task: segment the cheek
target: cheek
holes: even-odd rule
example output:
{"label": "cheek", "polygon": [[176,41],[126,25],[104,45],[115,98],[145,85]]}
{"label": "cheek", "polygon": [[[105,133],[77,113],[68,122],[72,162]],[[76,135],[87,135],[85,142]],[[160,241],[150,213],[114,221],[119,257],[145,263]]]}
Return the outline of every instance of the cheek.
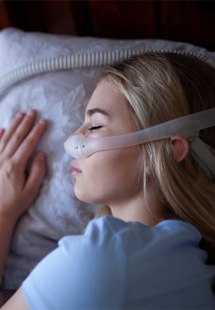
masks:
{"label": "cheek", "polygon": [[138,161],[139,155],[138,148],[130,148],[126,149],[116,150],[101,152],[99,152],[88,158],[83,160],[82,173],[77,179],[75,185],[75,193],[78,198],[89,203],[104,204],[108,204],[113,201],[119,199],[123,199],[135,194],[136,192],[140,190],[140,186],[138,182],[139,162]]}

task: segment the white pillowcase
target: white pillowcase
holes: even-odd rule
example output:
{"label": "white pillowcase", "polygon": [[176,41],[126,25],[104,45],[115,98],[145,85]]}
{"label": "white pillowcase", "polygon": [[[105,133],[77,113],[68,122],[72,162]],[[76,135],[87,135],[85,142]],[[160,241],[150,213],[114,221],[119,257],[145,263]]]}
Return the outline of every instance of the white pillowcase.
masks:
{"label": "white pillowcase", "polygon": [[[46,151],[48,162],[48,171],[39,196],[29,210],[19,221],[9,255],[5,277],[5,284],[7,289],[16,289],[40,259],[57,246],[58,240],[66,234],[80,234],[93,215],[95,208],[78,201],[74,196],[72,180],[70,174],[70,158],[64,151],[63,144],[67,136],[81,124],[85,107],[94,88],[102,68],[98,67],[86,68],[48,73],[23,81],[11,87],[4,93],[0,95],[0,127],[7,127],[14,114],[18,111],[26,112],[30,108],[37,109],[39,117],[48,119],[49,127],[37,149]],[[0,79],[6,73],[32,61],[46,58],[72,54],[116,49],[143,48],[147,50],[163,50],[174,49],[200,53],[211,59],[215,59],[214,53],[210,53],[203,48],[196,47],[192,45],[161,40],[118,40],[87,38],[82,38],[36,33],[26,33],[19,30],[10,28],[0,32]]]}

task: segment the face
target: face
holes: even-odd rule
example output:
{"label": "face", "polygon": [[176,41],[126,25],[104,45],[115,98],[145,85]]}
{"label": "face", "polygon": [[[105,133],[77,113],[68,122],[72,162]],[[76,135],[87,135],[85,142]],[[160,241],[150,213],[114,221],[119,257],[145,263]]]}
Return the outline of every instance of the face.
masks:
{"label": "face", "polygon": [[[111,207],[115,205],[125,204],[135,198],[140,192],[141,187],[138,183],[139,159],[139,149],[137,146],[128,148],[109,150],[97,152],[86,158],[77,159],[72,161],[72,174],[75,180],[74,189],[77,198],[88,203],[99,204],[105,204]],[[124,134],[135,130],[131,112],[124,97],[114,86],[109,80],[102,80],[96,88],[87,106],[83,125],[75,133],[94,139],[94,138]]]}

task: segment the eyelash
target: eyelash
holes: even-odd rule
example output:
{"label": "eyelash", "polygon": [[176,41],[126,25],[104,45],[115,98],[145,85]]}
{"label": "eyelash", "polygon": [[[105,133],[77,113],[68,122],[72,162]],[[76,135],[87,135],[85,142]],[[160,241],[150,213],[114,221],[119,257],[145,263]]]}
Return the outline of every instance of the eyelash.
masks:
{"label": "eyelash", "polygon": [[101,126],[103,125],[98,125],[100,126],[93,126],[87,129],[90,131],[97,130],[103,127]]}

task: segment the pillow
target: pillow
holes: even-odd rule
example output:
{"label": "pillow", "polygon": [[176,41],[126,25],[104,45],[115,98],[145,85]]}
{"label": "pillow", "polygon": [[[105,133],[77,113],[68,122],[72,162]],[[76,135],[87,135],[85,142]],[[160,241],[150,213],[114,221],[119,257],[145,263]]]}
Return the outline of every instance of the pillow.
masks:
{"label": "pillow", "polygon": [[[48,253],[55,248],[59,239],[68,234],[80,234],[94,214],[96,207],[78,201],[74,196],[72,181],[70,175],[70,158],[64,151],[63,144],[67,136],[77,128],[82,122],[85,107],[100,75],[103,67],[86,67],[70,70],[61,70],[37,75],[12,85],[5,91],[0,93],[0,127],[7,127],[14,114],[18,111],[27,111],[30,107],[38,110],[38,116],[48,119],[49,127],[37,149],[45,151],[47,155],[48,171],[41,189],[40,194],[28,211],[22,217],[17,226],[8,258],[5,275],[5,288],[10,289],[17,289],[35,265]],[[54,57],[72,55],[79,53],[129,49],[134,48],[142,48],[148,50],[166,50],[173,49],[202,54],[213,61],[215,57],[214,53],[207,51],[203,48],[184,43],[159,40],[118,40],[91,38],[83,38],[37,33],[26,33],[17,29],[10,28],[0,31],[0,85],[3,76],[9,72],[33,61]]]}

